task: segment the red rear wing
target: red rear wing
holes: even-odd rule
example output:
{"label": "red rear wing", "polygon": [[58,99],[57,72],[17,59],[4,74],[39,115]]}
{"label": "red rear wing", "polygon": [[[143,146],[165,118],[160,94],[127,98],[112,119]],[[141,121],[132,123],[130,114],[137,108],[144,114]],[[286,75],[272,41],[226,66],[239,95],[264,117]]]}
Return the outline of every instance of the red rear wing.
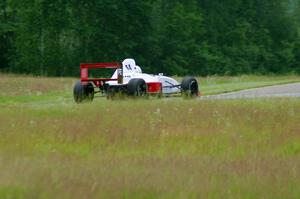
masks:
{"label": "red rear wing", "polygon": [[[112,62],[110,63],[82,63],[80,64],[81,78],[81,82],[83,83],[93,81],[95,84],[95,82],[99,82],[103,83],[107,81],[118,81],[118,83],[122,83],[123,75],[122,66],[123,65],[117,62]],[[117,79],[105,78],[89,78],[88,74],[88,70],[91,69],[100,69],[98,68],[111,69],[121,69],[118,73],[118,77]]]}

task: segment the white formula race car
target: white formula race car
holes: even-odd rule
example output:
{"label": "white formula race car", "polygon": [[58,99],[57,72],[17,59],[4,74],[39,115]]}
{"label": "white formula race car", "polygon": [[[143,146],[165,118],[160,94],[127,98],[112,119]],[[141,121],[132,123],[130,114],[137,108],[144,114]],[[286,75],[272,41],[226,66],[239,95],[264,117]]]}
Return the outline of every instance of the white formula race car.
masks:
{"label": "white formula race car", "polygon": [[[117,62],[109,63],[100,63],[80,64],[81,80],[75,84],[73,92],[75,102],[80,103],[86,101],[92,101],[95,93],[101,93],[109,98],[114,98],[117,94],[137,97],[150,96],[169,96],[173,94],[180,94],[186,97],[195,97],[199,95],[199,88],[197,80],[193,77],[185,77],[180,84],[173,78],[165,76],[161,73],[157,75],[143,73],[140,67],[136,63],[134,59],[128,59],[130,58],[124,60],[121,64]],[[99,68],[107,68],[116,69],[111,78],[89,78],[88,71],[90,69],[97,69]]]}

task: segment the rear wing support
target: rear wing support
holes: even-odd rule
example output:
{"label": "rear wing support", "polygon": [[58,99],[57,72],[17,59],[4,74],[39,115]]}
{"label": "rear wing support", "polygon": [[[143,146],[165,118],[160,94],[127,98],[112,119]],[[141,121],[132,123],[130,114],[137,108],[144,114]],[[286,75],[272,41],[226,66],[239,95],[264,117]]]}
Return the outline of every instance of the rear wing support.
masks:
{"label": "rear wing support", "polygon": [[[102,85],[107,81],[116,81],[120,84],[124,83],[123,82],[123,71],[122,64],[121,64],[117,62],[112,62],[108,63],[82,63],[80,64],[80,68],[81,82],[84,84],[92,81],[93,83],[94,81],[95,85]],[[98,68],[111,69],[117,69],[118,73],[117,79],[105,78],[89,78],[88,74],[89,69],[100,69]]]}

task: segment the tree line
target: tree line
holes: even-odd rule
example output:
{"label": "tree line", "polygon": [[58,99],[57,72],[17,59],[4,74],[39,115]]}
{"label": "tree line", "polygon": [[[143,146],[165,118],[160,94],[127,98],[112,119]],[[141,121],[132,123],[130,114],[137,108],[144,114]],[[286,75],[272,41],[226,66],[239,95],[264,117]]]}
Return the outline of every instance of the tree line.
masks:
{"label": "tree line", "polygon": [[156,73],[161,72],[171,75],[184,75],[188,74],[201,75],[225,74],[229,75],[244,74],[259,74],[300,73],[300,0],[153,0],[88,0],[0,0],[0,70],[15,73],[28,73],[37,75],[60,76],[77,76],[79,72],[79,62],[95,62],[120,61],[125,58],[130,57],[135,58],[139,65],[143,67],[144,71]]}

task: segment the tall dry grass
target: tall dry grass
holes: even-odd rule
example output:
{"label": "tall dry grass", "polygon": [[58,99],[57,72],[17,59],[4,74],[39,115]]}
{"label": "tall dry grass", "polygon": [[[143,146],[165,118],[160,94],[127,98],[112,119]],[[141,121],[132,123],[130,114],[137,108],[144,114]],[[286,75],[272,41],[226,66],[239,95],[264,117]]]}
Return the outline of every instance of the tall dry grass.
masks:
{"label": "tall dry grass", "polygon": [[0,97],[9,96],[35,95],[41,95],[46,94],[50,92],[61,92],[70,90],[71,89],[75,81],[73,78],[55,78],[37,77],[26,75],[28,76],[24,75],[4,74],[0,73]]}
{"label": "tall dry grass", "polygon": [[298,99],[277,99],[208,101],[171,99],[162,100],[135,100],[115,101],[97,100],[91,104],[76,105],[72,103],[49,106],[39,105],[35,106],[19,105],[0,106],[0,198],[149,198],[300,198],[300,192],[300,113],[300,103]]}

